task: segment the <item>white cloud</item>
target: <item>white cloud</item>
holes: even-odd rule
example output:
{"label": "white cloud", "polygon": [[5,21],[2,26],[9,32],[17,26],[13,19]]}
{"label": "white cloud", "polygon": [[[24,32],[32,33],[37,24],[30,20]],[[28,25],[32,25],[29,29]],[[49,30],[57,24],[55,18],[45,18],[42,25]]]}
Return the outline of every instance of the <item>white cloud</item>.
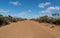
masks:
{"label": "white cloud", "polygon": [[56,6],[54,7],[48,7],[48,10],[60,10],[60,7]]}
{"label": "white cloud", "polygon": [[45,11],[41,11],[41,13],[50,13],[50,10],[43,10]]}
{"label": "white cloud", "polygon": [[37,6],[40,8],[45,8],[43,7],[47,6],[51,4],[50,2],[45,2],[47,3],[41,3]]}
{"label": "white cloud", "polygon": [[45,10],[38,13],[47,13],[45,14],[50,13],[52,12],[50,11],[59,10],[60,10],[60,7],[56,6],[55,7],[51,6],[53,7],[49,7]]}
{"label": "white cloud", "polygon": [[32,10],[29,10],[21,12],[20,11],[19,15],[24,16],[25,16],[29,13],[33,11]]}
{"label": "white cloud", "polygon": [[7,13],[9,13],[9,11],[2,9],[0,9],[0,12]]}
{"label": "white cloud", "polygon": [[28,10],[28,12],[32,12],[32,10]]}
{"label": "white cloud", "polygon": [[20,5],[22,4],[18,1],[14,2],[10,2],[11,4],[16,5]]}
{"label": "white cloud", "polygon": [[20,12],[21,17],[22,16],[26,16],[27,14],[27,12]]}

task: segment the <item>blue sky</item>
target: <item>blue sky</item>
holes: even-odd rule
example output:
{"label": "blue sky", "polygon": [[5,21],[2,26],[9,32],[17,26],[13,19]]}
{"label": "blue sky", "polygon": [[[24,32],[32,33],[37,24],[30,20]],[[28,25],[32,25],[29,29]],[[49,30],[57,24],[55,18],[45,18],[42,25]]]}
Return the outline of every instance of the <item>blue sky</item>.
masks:
{"label": "blue sky", "polygon": [[52,13],[60,13],[60,0],[0,0],[0,14],[3,14],[5,16],[9,15],[19,17],[31,19],[29,18],[37,18],[37,17],[46,15],[51,16]]}

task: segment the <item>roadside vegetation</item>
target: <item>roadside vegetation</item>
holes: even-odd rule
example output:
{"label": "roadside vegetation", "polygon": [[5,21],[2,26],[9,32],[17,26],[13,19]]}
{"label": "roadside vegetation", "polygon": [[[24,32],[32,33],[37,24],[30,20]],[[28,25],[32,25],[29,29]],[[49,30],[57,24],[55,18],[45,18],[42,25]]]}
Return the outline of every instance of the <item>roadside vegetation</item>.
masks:
{"label": "roadside vegetation", "polygon": [[32,18],[31,20],[34,20],[40,22],[53,24],[60,25],[60,17],[58,13],[54,13],[53,15],[52,13],[52,17],[44,16],[37,18],[36,19]]}
{"label": "roadside vegetation", "polygon": [[8,16],[4,16],[0,14],[0,27],[3,26],[10,24],[11,22],[15,22],[27,20],[26,18],[25,18],[13,17],[9,15]]}

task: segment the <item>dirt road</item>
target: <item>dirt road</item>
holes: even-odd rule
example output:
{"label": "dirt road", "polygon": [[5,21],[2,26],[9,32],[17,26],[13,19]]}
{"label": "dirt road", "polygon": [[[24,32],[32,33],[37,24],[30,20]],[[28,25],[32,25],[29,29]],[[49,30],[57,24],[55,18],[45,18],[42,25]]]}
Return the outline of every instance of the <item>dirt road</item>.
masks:
{"label": "dirt road", "polygon": [[45,26],[43,26],[45,25],[34,21],[27,20],[29,21],[24,21],[15,23],[9,24],[11,25],[4,26],[0,28],[0,38],[60,38],[60,32],[56,30],[51,29],[53,28],[49,28]]}

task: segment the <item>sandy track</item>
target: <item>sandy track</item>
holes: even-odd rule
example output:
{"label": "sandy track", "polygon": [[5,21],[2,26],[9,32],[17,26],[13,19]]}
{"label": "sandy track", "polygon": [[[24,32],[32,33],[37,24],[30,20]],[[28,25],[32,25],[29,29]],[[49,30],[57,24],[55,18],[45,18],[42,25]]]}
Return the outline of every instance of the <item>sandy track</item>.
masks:
{"label": "sandy track", "polygon": [[60,38],[60,32],[56,30],[50,29],[52,28],[46,28],[48,27],[44,26],[45,25],[34,21],[23,21],[21,22],[13,23],[9,25],[1,27],[0,30],[0,38]]}

